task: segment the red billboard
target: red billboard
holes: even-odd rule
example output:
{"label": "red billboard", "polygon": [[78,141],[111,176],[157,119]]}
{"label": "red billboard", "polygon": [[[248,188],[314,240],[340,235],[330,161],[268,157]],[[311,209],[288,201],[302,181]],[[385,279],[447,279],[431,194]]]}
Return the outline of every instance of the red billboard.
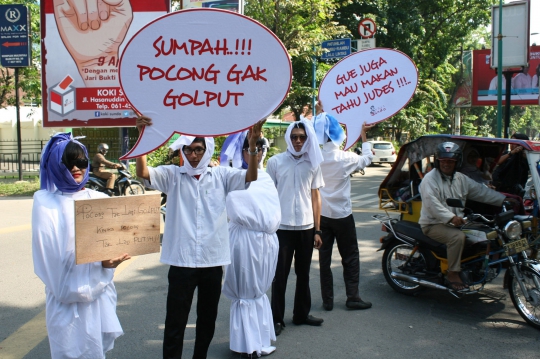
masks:
{"label": "red billboard", "polygon": [[[483,50],[473,50],[473,87],[472,106],[497,106],[497,74],[496,69],[490,68],[491,52],[490,48]],[[513,74],[511,86],[511,105],[538,105],[539,101],[540,54],[540,46],[531,46],[530,50],[529,67],[526,67],[520,72]],[[506,85],[506,81],[503,76],[503,85],[502,91],[504,104]]]}
{"label": "red billboard", "polygon": [[78,2],[64,1],[41,0],[42,69],[43,127],[113,127],[134,126],[136,116],[120,87],[118,70],[119,60],[126,44],[135,33],[149,22],[170,11],[170,0],[131,0],[117,1],[112,5],[102,2],[87,2],[85,6],[79,6]]}

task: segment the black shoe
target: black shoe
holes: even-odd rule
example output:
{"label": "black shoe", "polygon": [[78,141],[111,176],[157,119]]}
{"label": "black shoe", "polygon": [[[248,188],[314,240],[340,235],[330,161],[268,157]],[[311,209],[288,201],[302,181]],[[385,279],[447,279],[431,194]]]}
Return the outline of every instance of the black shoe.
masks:
{"label": "black shoe", "polygon": [[312,326],[319,326],[325,321],[321,318],[318,318],[311,315],[309,315],[302,321],[295,321],[293,318],[293,323],[296,325],[300,325],[304,324]]}
{"label": "black shoe", "polygon": [[106,189],[105,191],[105,195],[106,194],[111,197],[115,196],[114,195],[114,192],[110,189]]}
{"label": "black shoe", "polygon": [[347,300],[346,305],[347,308],[352,309],[356,309],[358,310],[371,308],[372,307],[372,303],[370,302],[364,301],[359,298],[357,298],[355,299]]}
{"label": "black shoe", "polygon": [[324,302],[323,300],[323,308],[327,311],[332,311],[333,309],[333,301]]}
{"label": "black shoe", "polygon": [[281,334],[283,328],[281,323],[275,323],[274,325],[275,335],[278,336]]}

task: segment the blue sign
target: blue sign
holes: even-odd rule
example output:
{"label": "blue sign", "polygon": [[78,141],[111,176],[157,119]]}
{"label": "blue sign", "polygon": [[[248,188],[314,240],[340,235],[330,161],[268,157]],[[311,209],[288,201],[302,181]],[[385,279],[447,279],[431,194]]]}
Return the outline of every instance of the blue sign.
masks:
{"label": "blue sign", "polygon": [[351,54],[351,41],[350,37],[345,39],[339,39],[326,41],[322,42],[321,47],[324,49],[329,50],[322,54],[321,59],[327,59],[342,58]]}
{"label": "blue sign", "polygon": [[28,67],[31,63],[31,44],[29,40],[29,28],[28,11],[26,6],[18,4],[12,5],[0,5],[0,64],[5,67]]}

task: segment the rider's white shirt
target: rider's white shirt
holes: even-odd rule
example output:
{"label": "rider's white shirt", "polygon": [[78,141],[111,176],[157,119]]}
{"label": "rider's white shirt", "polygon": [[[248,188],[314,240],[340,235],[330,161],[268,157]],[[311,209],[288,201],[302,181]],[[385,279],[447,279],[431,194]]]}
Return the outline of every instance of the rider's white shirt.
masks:
{"label": "rider's white shirt", "polygon": [[438,169],[433,169],[423,178],[419,188],[422,200],[422,207],[420,215],[419,223],[422,227],[435,224],[446,224],[455,216],[463,217],[464,213],[462,208],[449,207],[446,203],[446,198],[452,198],[459,199],[464,203],[469,199],[483,203],[500,206],[506,197],[502,194],[476,182],[462,173],[456,172],[452,180],[448,177],[444,178]]}

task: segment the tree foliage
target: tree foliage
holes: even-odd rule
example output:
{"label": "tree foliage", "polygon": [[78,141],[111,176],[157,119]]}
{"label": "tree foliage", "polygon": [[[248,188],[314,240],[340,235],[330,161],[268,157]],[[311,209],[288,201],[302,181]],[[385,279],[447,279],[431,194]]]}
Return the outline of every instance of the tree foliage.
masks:
{"label": "tree foliage", "polygon": [[[295,114],[297,119],[302,112],[303,107],[310,104],[312,96],[316,93],[312,88],[312,65],[315,57],[319,56],[322,52],[320,45],[322,41],[344,37],[349,34],[345,27],[338,24],[334,19],[336,11],[341,2],[334,0],[245,0],[245,14],[253,18],[272,30],[283,43],[291,57],[293,69],[293,77],[290,92],[282,107],[290,107]],[[324,75],[316,71],[316,78],[320,81]]]}

